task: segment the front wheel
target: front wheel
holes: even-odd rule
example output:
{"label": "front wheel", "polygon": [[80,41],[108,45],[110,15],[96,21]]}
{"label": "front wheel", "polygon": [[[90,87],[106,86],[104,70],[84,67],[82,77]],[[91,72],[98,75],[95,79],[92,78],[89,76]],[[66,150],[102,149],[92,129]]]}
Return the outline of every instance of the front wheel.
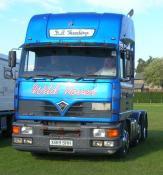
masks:
{"label": "front wheel", "polygon": [[118,153],[118,157],[124,157],[128,154],[129,150],[130,141],[129,138],[129,132],[128,131],[124,129],[123,134],[122,143],[122,147],[118,150],[117,155]]}
{"label": "front wheel", "polygon": [[6,123],[5,121],[6,128],[3,132],[2,130],[2,136],[7,137],[11,137],[12,133],[12,127],[13,115],[9,115],[8,117],[7,115],[5,119]]}

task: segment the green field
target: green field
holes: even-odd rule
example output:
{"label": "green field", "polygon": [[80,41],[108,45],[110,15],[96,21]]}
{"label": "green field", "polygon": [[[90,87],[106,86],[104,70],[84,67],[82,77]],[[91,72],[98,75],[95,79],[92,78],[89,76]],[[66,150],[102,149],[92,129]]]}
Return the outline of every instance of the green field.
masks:
{"label": "green field", "polygon": [[144,109],[148,111],[149,117],[149,136],[147,141],[131,149],[128,155],[125,159],[119,159],[114,157],[106,156],[88,156],[56,155],[49,155],[36,157],[32,157],[30,153],[15,151],[10,145],[11,139],[0,138],[0,175],[47,175],[63,175],[61,174],[68,175],[117,175],[163,175],[163,104],[137,104],[134,109]]}

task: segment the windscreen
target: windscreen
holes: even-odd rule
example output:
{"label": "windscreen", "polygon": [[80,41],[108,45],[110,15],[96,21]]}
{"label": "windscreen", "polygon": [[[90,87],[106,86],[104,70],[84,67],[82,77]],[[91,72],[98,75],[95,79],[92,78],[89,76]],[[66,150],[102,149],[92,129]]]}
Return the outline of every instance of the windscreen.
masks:
{"label": "windscreen", "polygon": [[90,48],[82,47],[48,47],[44,48],[42,47],[36,48],[24,48],[22,52],[21,62],[20,69],[20,76],[22,77],[26,77],[30,76],[30,77],[39,75],[60,76],[88,76],[101,77],[108,76],[116,76],[116,50],[112,48],[113,49],[105,48],[98,48],[88,47]]}

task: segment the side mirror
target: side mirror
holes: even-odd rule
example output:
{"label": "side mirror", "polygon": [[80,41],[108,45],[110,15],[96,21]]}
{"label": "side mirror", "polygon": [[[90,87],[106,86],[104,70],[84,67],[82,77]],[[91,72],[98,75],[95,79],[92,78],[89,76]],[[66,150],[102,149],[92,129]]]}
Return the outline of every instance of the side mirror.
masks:
{"label": "side mirror", "polygon": [[15,67],[16,67],[16,51],[9,51],[8,60],[8,66],[12,68]]}

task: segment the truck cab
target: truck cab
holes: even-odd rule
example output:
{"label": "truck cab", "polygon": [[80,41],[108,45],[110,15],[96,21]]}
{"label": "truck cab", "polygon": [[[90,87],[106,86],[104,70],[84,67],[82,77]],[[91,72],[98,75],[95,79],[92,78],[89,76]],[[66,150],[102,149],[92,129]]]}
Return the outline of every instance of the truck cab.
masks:
{"label": "truck cab", "polygon": [[135,49],[134,27],[132,19],[124,15],[107,13],[102,14],[92,13],[67,13],[65,14],[49,14],[37,15],[32,18],[29,23],[26,35],[25,42],[22,46],[22,51],[19,74],[16,86],[16,96],[15,100],[16,116],[16,120],[13,124],[13,145],[16,149],[25,151],[36,152],[67,153],[91,153],[112,154],[117,152],[122,155],[126,155],[130,145],[146,139],[147,135],[147,113],[144,111],[137,111],[133,110],[134,57]]}

